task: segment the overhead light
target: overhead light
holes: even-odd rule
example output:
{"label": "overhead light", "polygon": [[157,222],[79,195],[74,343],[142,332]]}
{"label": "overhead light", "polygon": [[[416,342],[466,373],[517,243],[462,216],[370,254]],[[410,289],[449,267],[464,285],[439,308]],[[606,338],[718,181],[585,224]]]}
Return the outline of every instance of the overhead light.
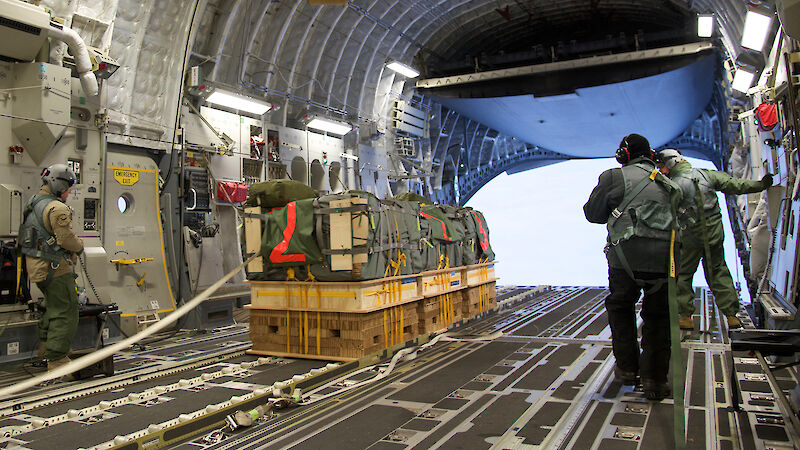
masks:
{"label": "overhead light", "polygon": [[420,72],[412,67],[402,63],[396,61],[392,61],[387,63],[386,67],[409,78],[414,78],[419,76]]}
{"label": "overhead light", "polygon": [[352,126],[346,123],[322,118],[316,117],[309,121],[306,127],[340,135],[344,135],[348,133],[352,130]]}
{"label": "overhead light", "polygon": [[217,105],[258,115],[263,115],[272,108],[271,104],[264,102],[257,101],[251,98],[217,89],[207,97],[206,101]]}
{"label": "overhead light", "polygon": [[747,92],[751,86],[755,77],[755,73],[749,71],[743,68],[737,68],[734,77],[732,84],[733,89],[743,93]]}
{"label": "overhead light", "polygon": [[746,14],[744,27],[741,44],[744,47],[759,51],[763,50],[772,21],[772,17],[749,9]]}
{"label": "overhead light", "polygon": [[700,14],[697,18],[697,33],[699,37],[711,37],[713,33],[714,23],[714,14]]}

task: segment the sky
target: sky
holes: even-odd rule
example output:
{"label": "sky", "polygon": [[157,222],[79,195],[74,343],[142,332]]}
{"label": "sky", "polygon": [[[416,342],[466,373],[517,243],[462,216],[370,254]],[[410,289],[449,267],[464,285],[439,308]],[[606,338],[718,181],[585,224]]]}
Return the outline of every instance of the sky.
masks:
{"label": "sky", "polygon": [[[501,174],[478,191],[467,204],[484,213],[490,230],[490,240],[498,262],[496,269],[499,285],[608,286],[607,264],[603,250],[607,234],[605,225],[593,224],[586,221],[582,209],[597,181],[601,171],[620,166],[613,158],[587,160],[573,160],[511,175]],[[721,208],[725,225],[725,256],[734,281],[746,285],[737,255],[726,208]],[[687,158],[694,167],[715,169],[709,161]],[[694,286],[707,286],[702,270],[698,270],[693,281]],[[742,292],[744,302],[750,300],[745,287]]]}

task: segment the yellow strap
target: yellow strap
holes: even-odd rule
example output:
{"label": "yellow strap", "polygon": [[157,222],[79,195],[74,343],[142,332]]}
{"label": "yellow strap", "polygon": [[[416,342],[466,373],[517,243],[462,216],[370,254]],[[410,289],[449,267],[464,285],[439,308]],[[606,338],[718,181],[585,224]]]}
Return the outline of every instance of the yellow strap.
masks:
{"label": "yellow strap", "polygon": [[21,293],[21,287],[20,285],[22,269],[22,257],[21,255],[17,257],[16,278],[16,286],[15,297],[18,297]]}
{"label": "yellow strap", "polygon": [[296,278],[295,271],[296,270],[292,267],[288,267],[290,268],[287,268],[287,276],[286,281],[300,281],[300,280]]}
{"label": "yellow strap", "polygon": [[676,276],[676,272],[674,252],[675,242],[675,230],[671,230],[670,253],[670,269],[669,276],[673,278]]}
{"label": "yellow strap", "polygon": [[437,298],[439,309],[438,318],[439,316],[439,325],[441,326],[444,322],[443,308],[442,301],[442,295],[439,295]]}
{"label": "yellow strap", "polygon": [[305,281],[309,282],[313,282],[317,281],[316,277],[312,273],[310,265],[307,265],[307,277]]}
{"label": "yellow strap", "polygon": [[[397,261],[389,260],[389,264],[394,270],[393,276],[399,276],[401,272],[401,267],[406,267],[406,260],[407,260],[406,256],[402,251],[398,251],[398,256]],[[388,265],[387,268],[388,270]]]}
{"label": "yellow strap", "polygon": [[142,257],[144,258],[128,259],[116,259],[110,260],[110,263],[115,264],[122,265],[126,265],[139,264],[139,263],[152,261],[155,259],[151,257]]}
{"label": "yellow strap", "polygon": [[452,297],[450,293],[447,294],[448,314],[448,325],[452,324],[453,320],[453,312]]}
{"label": "yellow strap", "polygon": [[658,169],[654,169],[650,174],[649,178],[653,181],[654,181],[659,172],[659,170]]}
{"label": "yellow strap", "polygon": [[317,322],[316,343],[316,351],[317,355],[321,355],[320,334],[320,330],[321,322],[320,313],[321,312],[317,311]]}
{"label": "yellow strap", "polygon": [[386,267],[384,274],[384,278],[388,277],[389,275],[392,261],[390,257],[389,260],[389,262]]}

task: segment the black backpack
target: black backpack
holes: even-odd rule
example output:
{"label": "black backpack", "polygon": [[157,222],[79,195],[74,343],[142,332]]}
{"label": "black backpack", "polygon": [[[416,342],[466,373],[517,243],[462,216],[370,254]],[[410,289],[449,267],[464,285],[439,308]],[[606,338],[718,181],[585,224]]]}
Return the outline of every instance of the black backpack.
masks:
{"label": "black backpack", "polygon": [[19,295],[17,295],[17,248],[16,241],[11,240],[7,241],[0,241],[0,304],[13,304],[17,302],[24,303],[31,298],[29,289],[25,264],[25,258],[21,258],[22,271],[19,283],[20,289]]}

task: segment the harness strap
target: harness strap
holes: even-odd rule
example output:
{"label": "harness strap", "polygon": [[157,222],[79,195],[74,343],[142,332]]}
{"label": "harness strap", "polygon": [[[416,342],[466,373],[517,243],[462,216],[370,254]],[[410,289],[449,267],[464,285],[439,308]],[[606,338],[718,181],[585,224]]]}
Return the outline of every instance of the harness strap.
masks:
{"label": "harness strap", "polygon": [[[650,176],[641,180],[623,199],[619,205],[611,212],[611,218],[609,218],[609,226],[613,226],[617,219],[622,215],[629,204],[642,192],[649,182],[654,181],[658,173],[658,169],[654,169],[650,174]],[[646,170],[643,167],[642,170]]]}
{"label": "harness strap", "polygon": [[314,208],[314,215],[324,215],[340,213],[349,212],[354,212],[367,211],[369,208],[367,204],[357,204],[359,205],[348,206],[350,207],[327,208]]}
{"label": "harness strap", "polygon": [[685,404],[684,397],[686,369],[683,365],[679,324],[679,315],[676,294],[675,241],[675,230],[672,230],[670,244],[670,252],[668,280],[668,302],[670,318],[671,357],[673,373],[673,378],[674,424],[673,428],[675,447],[682,450],[686,448],[685,422]]}

